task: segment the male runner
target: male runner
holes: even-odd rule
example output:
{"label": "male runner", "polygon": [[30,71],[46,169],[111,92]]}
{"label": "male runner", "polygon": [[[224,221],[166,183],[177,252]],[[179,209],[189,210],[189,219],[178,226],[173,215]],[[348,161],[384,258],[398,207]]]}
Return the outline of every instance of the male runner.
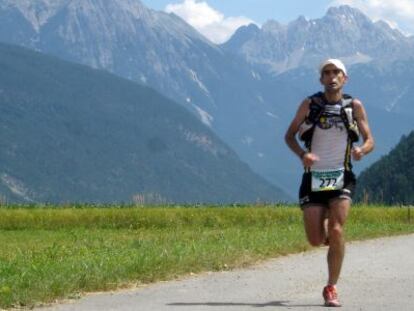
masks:
{"label": "male runner", "polygon": [[[320,65],[320,81],[324,88],[324,92],[317,93],[305,99],[301,104],[285,135],[286,142],[289,147],[301,160],[305,169],[299,193],[300,203],[303,213],[305,230],[309,242],[312,246],[329,245],[327,258],[328,264],[328,281],[322,292],[326,306],[337,307],[341,306],[337,296],[336,286],[340,273],[345,251],[345,243],[343,233],[343,228],[351,205],[353,192],[356,181],[352,171],[351,156],[357,162],[374,149],[374,141],[368,123],[367,116],[361,101],[343,93],[343,87],[348,79],[346,68],[339,59],[328,59]],[[352,146],[358,139],[359,131],[363,139],[363,144],[359,146]],[[300,145],[295,135],[299,133],[301,139],[305,141],[305,151]]]}

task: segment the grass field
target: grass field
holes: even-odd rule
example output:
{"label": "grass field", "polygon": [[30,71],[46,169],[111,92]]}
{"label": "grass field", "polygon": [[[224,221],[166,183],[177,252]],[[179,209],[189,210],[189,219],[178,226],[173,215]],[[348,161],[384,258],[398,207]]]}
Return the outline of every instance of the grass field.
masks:
{"label": "grass field", "polygon": [[[41,206],[5,207],[0,209],[0,309],[21,306],[27,307],[61,298],[77,298],[82,292],[107,290],[171,279],[194,272],[214,271],[244,266],[269,258],[310,249],[306,242],[302,226],[302,214],[298,208],[277,206],[251,207],[155,207],[148,208],[107,206],[99,208],[77,206],[77,208]],[[346,229],[347,240],[354,240],[414,232],[414,225],[408,208],[368,207],[353,207]]]}

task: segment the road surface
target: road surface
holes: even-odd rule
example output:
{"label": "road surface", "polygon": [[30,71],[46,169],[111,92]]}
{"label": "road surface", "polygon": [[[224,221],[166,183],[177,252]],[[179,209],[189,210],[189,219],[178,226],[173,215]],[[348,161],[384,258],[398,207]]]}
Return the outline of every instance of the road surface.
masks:
{"label": "road surface", "polygon": [[[310,252],[287,256],[264,262],[249,268],[223,272],[206,273],[175,281],[158,283],[140,288],[109,293],[90,294],[78,300],[35,309],[39,311],[96,311],[108,310],[137,311],[207,311],[284,310],[322,310],[339,309],[324,307],[321,295],[322,289],[326,281],[326,246]],[[403,236],[360,242],[349,243],[340,281],[338,285],[339,297],[343,305],[341,310],[410,311],[414,310],[414,235]]]}

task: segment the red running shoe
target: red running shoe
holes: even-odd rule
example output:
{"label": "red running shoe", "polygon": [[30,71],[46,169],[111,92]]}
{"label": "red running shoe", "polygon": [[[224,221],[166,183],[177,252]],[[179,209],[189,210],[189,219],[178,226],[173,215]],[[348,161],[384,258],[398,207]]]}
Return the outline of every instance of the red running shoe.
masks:
{"label": "red running shoe", "polygon": [[338,299],[338,295],[335,286],[329,285],[328,285],[324,287],[323,292],[323,297],[325,301],[325,306],[330,307],[341,307],[341,305]]}

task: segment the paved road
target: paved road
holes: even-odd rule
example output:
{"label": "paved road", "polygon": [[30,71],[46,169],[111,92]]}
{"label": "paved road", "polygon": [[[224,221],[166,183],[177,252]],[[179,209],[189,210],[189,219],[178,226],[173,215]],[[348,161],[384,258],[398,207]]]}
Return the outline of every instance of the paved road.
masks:
{"label": "paved road", "polygon": [[[321,291],[326,279],[326,248],[321,248],[315,251],[275,259],[247,269],[198,275],[181,280],[155,284],[147,287],[113,293],[93,294],[71,303],[36,309],[40,311],[67,311],[71,310],[82,311],[106,310],[173,311],[206,311],[283,310],[330,310],[322,305]],[[348,244],[346,257],[341,280],[338,287],[343,306],[340,310],[371,310],[376,311],[389,310],[414,310],[414,235],[388,238]]]}

